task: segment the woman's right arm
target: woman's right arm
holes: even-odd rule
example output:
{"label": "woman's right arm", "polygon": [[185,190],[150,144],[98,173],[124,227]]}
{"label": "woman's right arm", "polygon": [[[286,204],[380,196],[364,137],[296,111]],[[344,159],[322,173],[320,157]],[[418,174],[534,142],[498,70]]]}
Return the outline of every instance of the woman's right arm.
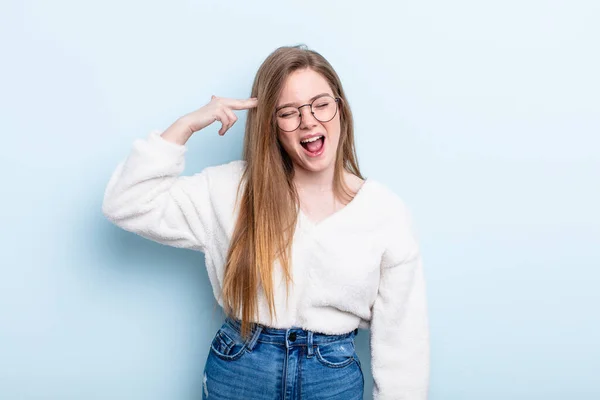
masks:
{"label": "woman's right arm", "polygon": [[180,118],[161,134],[157,131],[152,131],[147,138],[136,140],[128,157],[117,166],[106,187],[102,207],[102,211],[107,218],[118,226],[148,239],[171,246],[205,251],[213,225],[214,206],[210,194],[210,171],[214,169],[210,167],[192,176],[181,176],[185,163],[186,141],[196,132],[216,121],[221,121],[223,125],[219,132],[221,136],[236,122],[237,118],[232,110],[256,107],[257,99],[239,100],[213,97],[210,102],[201,108]]}

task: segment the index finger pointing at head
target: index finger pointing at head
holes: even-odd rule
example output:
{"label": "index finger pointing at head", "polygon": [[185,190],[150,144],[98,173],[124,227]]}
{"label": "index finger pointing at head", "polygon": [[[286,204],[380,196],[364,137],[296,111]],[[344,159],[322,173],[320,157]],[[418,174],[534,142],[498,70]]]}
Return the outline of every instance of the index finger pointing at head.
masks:
{"label": "index finger pointing at head", "polygon": [[257,106],[258,102],[257,98],[250,98],[248,99],[227,99],[224,103],[231,108],[237,110],[241,110],[246,109],[253,108]]}

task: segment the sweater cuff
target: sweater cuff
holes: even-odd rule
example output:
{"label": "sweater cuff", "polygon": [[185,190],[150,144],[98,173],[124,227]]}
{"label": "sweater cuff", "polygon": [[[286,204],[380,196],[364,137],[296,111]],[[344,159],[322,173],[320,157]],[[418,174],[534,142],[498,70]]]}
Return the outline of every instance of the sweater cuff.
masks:
{"label": "sweater cuff", "polygon": [[161,135],[161,131],[156,129],[151,131],[147,138],[148,144],[153,148],[161,152],[162,153],[166,153],[175,157],[179,157],[185,154],[187,150],[187,146],[178,144],[165,140]]}

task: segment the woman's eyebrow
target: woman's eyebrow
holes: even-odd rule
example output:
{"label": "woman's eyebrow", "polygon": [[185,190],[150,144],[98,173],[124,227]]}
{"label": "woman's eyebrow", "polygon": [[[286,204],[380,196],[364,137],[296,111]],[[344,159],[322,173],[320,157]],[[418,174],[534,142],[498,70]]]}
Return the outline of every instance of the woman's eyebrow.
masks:
{"label": "woman's eyebrow", "polygon": [[[291,106],[295,106],[299,103],[295,103],[291,102],[293,103],[288,103],[281,105],[276,108],[276,111],[280,110],[282,108]],[[316,99],[316,98],[327,95],[331,96],[331,94],[327,93],[321,93],[314,96],[310,99],[309,98],[309,103]]]}

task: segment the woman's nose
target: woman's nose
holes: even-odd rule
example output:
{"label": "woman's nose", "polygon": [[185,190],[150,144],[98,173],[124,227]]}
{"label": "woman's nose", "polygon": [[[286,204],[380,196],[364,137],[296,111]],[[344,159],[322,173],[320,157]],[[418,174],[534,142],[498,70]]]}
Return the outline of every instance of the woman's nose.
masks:
{"label": "woman's nose", "polygon": [[316,126],[319,122],[312,113],[311,110],[310,106],[300,107],[301,118],[301,122],[300,127],[303,128]]}

